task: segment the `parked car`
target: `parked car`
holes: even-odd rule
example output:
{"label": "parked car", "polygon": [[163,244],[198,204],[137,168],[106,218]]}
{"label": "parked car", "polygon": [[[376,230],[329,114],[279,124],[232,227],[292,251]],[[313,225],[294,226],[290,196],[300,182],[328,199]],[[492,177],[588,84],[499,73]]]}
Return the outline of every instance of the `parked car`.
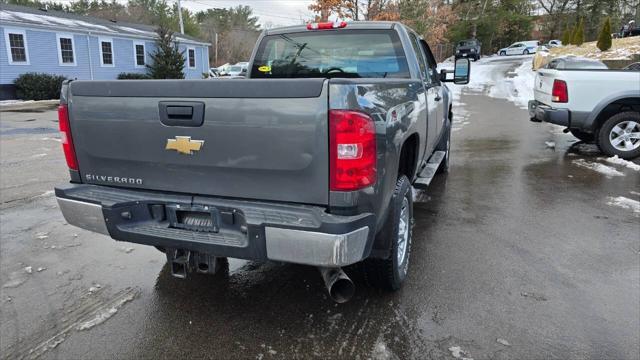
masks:
{"label": "parked car", "polygon": [[247,65],[242,65],[236,64],[231,66],[227,69],[226,76],[236,77],[241,76],[246,76],[248,70]]}
{"label": "parked car", "polygon": [[603,153],[610,156],[616,155],[625,159],[631,159],[640,155],[640,85],[640,70],[614,70],[602,68],[599,62],[590,62],[561,59],[555,59],[542,69],[538,70],[534,84],[534,100],[529,101],[529,112],[531,120],[535,122],[546,122],[562,126],[580,140],[591,142],[595,141]]}
{"label": "parked car", "polygon": [[623,69],[627,70],[631,70],[640,71],[640,62],[636,62],[631,64],[630,64]]}
{"label": "parked car", "polygon": [[446,173],[449,164],[453,106],[451,93],[444,83],[466,84],[469,80],[470,60],[457,59],[455,69],[438,73],[436,61],[427,43],[415,32],[399,22],[321,23],[263,31],[257,42],[247,80],[92,81],[66,81],[62,87],[59,120],[71,183],[56,187],[55,193],[62,212],[69,224],[108,235],[117,240],[154,246],[165,253],[173,276],[184,278],[190,272],[215,273],[224,257],[297,263],[318,267],[332,298],[340,302],[350,299],[355,287],[341,267],[359,263],[369,282],[385,289],[398,290],[407,276],[412,243],[413,207],[412,187],[426,188],[437,173]]}
{"label": "parked car", "polygon": [[561,40],[550,40],[546,45],[548,48],[559,47],[563,46]]}
{"label": "parked car", "polygon": [[497,53],[501,56],[516,55],[524,55],[535,54],[536,50],[540,43],[536,41],[528,41],[526,42],[517,42],[509,46],[510,47],[500,49]]}
{"label": "parked car", "polygon": [[544,68],[549,69],[563,70],[580,69],[590,69],[594,70],[599,69],[608,69],[608,66],[599,60],[575,56],[567,56],[565,57],[555,58],[545,65]]}
{"label": "parked car", "polygon": [[466,57],[474,60],[475,62],[481,58],[481,43],[476,39],[470,39],[468,40],[464,40],[459,42],[456,46],[455,55],[455,59]]}

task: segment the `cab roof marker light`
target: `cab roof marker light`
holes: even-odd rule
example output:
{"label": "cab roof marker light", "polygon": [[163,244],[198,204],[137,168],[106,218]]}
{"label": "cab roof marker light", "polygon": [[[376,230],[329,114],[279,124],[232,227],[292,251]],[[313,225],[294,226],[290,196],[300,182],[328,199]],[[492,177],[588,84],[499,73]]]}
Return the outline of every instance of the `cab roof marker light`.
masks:
{"label": "cab roof marker light", "polygon": [[307,25],[307,29],[310,30],[327,30],[341,28],[345,28],[348,24],[344,21],[337,21],[335,22],[330,22],[308,23]]}

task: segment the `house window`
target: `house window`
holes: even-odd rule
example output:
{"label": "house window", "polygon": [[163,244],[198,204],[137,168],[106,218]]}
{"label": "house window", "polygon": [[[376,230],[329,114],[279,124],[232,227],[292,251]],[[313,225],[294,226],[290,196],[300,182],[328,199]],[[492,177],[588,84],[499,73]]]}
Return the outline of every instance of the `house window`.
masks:
{"label": "house window", "polygon": [[24,40],[24,34],[16,34],[10,33],[9,36],[12,61],[15,62],[26,62],[26,54]]}
{"label": "house window", "polygon": [[60,65],[76,65],[74,50],[74,44],[72,35],[67,35],[57,34],[59,55],[59,61]]}
{"label": "house window", "polygon": [[113,44],[112,40],[108,39],[101,39],[100,42],[101,62],[103,66],[113,66],[114,64],[113,51]]}
{"label": "house window", "polygon": [[195,48],[189,48],[188,51],[188,64],[189,68],[194,68],[196,67],[196,63]]}
{"label": "house window", "polygon": [[140,43],[135,43],[134,46],[135,66],[140,67],[145,66],[145,48],[144,44]]}
{"label": "house window", "polygon": [[26,35],[24,30],[5,29],[5,38],[7,53],[9,64],[16,65],[28,65],[29,63],[28,52],[27,48]]}

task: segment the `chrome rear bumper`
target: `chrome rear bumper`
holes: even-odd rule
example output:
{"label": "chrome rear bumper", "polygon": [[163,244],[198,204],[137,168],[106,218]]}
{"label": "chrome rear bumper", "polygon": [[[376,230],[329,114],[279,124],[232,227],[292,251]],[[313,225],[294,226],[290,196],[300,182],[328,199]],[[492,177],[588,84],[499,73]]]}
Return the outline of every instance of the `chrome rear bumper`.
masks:
{"label": "chrome rear bumper", "polygon": [[[225,227],[225,223],[221,222],[219,232],[211,233],[172,228],[166,218],[148,210],[159,205],[164,207],[182,200],[166,196],[154,198],[152,193],[99,187],[92,185],[77,185],[67,189],[56,189],[57,200],[64,217],[69,224],[91,231],[108,235],[117,240],[168,248],[189,250],[222,257],[230,257],[257,260],[270,260],[324,267],[342,267],[361,261],[369,255],[373,241],[373,235],[370,230],[375,226],[375,218],[370,213],[354,216],[342,216],[327,214],[324,209],[301,205],[271,205],[263,203],[210,198],[206,204],[233,214],[230,227]],[[87,187],[85,192],[81,187]]]}

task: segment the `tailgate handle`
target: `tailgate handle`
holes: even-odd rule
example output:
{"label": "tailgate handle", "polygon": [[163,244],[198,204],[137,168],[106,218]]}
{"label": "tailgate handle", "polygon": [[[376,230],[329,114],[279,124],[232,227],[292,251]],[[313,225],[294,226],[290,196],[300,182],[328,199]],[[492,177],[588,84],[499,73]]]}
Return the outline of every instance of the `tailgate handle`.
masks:
{"label": "tailgate handle", "polygon": [[205,108],[204,103],[200,102],[162,101],[164,102],[159,102],[159,114],[162,124],[169,126],[174,126],[197,127],[202,125],[204,120],[204,110]]}
{"label": "tailgate handle", "polygon": [[167,106],[167,114],[169,118],[188,118],[186,119],[192,118],[193,112],[193,107],[189,106]]}

